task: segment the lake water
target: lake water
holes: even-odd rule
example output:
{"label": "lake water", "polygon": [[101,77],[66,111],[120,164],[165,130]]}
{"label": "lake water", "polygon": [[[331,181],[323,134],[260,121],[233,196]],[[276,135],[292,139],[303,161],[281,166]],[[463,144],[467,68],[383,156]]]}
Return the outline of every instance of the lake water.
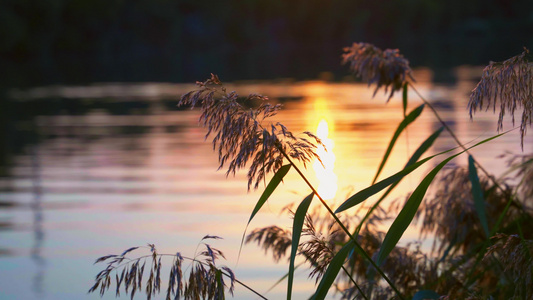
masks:
{"label": "lake water", "polygon": [[[194,85],[148,84],[98,84],[81,87],[48,87],[8,93],[20,106],[42,108],[24,116],[12,116],[5,144],[17,140],[17,149],[8,153],[6,174],[0,178],[0,299],[99,299],[99,294],[86,294],[103,265],[93,265],[95,258],[109,254],[117,254],[130,247],[154,243],[161,253],[176,253],[192,256],[200,239],[207,233],[225,238],[209,242],[226,254],[227,262],[219,262],[233,268],[238,278],[263,293],[288,271],[285,261],[277,264],[256,245],[246,244],[237,266],[237,254],[243,230],[261,191],[248,191],[244,174],[226,178],[223,171],[217,172],[217,158],[209,141],[204,140],[205,130],[197,125],[198,110],[179,110],[174,107],[181,93],[194,89]],[[332,170],[338,181],[330,183],[331,205],[339,204],[346,195],[369,185],[391,137],[402,116],[400,98],[393,98],[387,105],[381,93],[372,99],[372,90],[361,84],[318,82],[281,82],[234,83],[227,87],[243,95],[254,92],[269,96],[274,103],[284,103],[284,109],[276,118],[294,132],[315,131],[322,120],[327,126],[335,160]],[[452,85],[440,85],[423,78],[418,83],[418,90],[431,101],[462,142],[478,141],[495,134],[497,116],[480,112],[471,123],[466,108],[469,93],[477,82],[463,78]],[[278,213],[288,204],[302,199],[310,191],[292,170],[286,179],[252,222],[249,229],[275,224],[290,228],[292,219]],[[412,151],[440,125],[427,108],[406,135],[400,137],[381,178],[400,169]],[[472,151],[485,168],[497,174],[501,173],[504,160],[494,158],[506,151],[520,153],[519,132],[515,131]],[[307,279],[307,270],[297,270],[294,293],[297,299],[306,299],[313,291],[314,281]],[[403,195],[414,188],[418,178],[439,162],[440,157],[410,177],[397,190],[395,196]],[[428,155],[455,146],[448,134],[443,133]],[[265,295],[271,299],[284,299],[285,287],[285,282]],[[235,299],[255,299],[253,294],[237,285]],[[320,182],[310,165],[305,173],[317,187]],[[410,109],[422,103],[414,93],[409,93]],[[416,232],[410,229],[403,241],[416,238]],[[451,163],[464,165],[466,158],[461,156]],[[526,152],[532,149],[531,138],[523,145]],[[115,294],[109,293],[104,299],[113,299]],[[332,192],[331,185],[339,188]]]}

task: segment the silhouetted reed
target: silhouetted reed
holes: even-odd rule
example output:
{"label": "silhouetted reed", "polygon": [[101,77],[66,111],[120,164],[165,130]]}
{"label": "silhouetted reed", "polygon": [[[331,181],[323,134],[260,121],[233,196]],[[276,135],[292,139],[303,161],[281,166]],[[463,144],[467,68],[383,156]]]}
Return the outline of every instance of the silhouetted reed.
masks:
{"label": "silhouetted reed", "polygon": [[[379,176],[400,133],[422,113],[424,104],[407,114],[407,89],[413,87],[409,62],[396,50],[382,50],[370,44],[356,43],[346,49],[342,59],[364,82],[375,86],[374,95],[382,86],[390,99],[394,93],[403,88],[404,119],[398,126],[371,185],[350,196],[333,212],[292,160],[305,164],[315,159],[320,160],[315,150],[322,142],[312,134],[304,131],[305,137],[296,137],[282,124],[269,119],[281,109],[281,105],[270,105],[266,96],[252,94],[242,98],[235,92],[228,92],[216,75],[197,84],[199,88],[182,96],[179,105],[201,108],[200,123],[207,128],[206,139],[213,135],[213,147],[218,153],[219,169],[227,167],[227,176],[248,167],[248,189],[257,187],[269,174],[274,173],[250,216],[251,221],[291,168],[295,169],[313,192],[287,212],[293,219],[292,231],[274,225],[253,230],[245,239],[245,243],[256,243],[277,262],[286,257],[289,263],[287,297],[291,297],[296,256],[302,256],[309,267],[309,277],[314,278],[317,285],[313,299],[324,299],[331,288],[338,292],[342,299],[507,299],[533,299],[532,232],[524,229],[533,227],[533,210],[527,205],[533,196],[532,155],[515,156],[509,160],[509,170],[500,180],[488,173],[468,151],[501,135],[491,137],[466,148],[441,118],[438,112],[426,99],[422,99],[455,140],[461,151],[450,155],[453,148],[421,159],[443,130],[439,129],[423,142],[400,171],[378,182]],[[469,106],[471,115],[478,109],[491,106],[496,109],[496,101],[501,102],[497,129],[502,129],[502,118],[508,110],[513,116],[516,109],[522,108],[521,143],[531,122],[532,100],[532,70],[527,51],[502,63],[491,63],[484,71],[482,79],[471,95]],[[215,262],[224,253],[203,242],[205,249],[193,258],[187,258],[178,253],[173,256],[166,298],[205,299],[223,299],[226,291],[232,292],[235,282],[264,297],[238,280],[229,268],[217,266]],[[90,293],[99,289],[103,295],[110,286],[114,272],[117,297],[121,286],[133,296],[140,289],[146,260],[151,259],[145,290],[149,298],[159,293],[161,286],[161,256],[150,244],[151,255],[130,259],[125,256],[139,247],[130,248],[119,255],[110,255],[99,258],[96,262],[105,262],[109,265],[98,275]],[[385,209],[381,203],[403,178],[428,161],[443,155],[449,155],[429,172],[403,201],[397,200]],[[420,223],[420,240],[402,245],[397,243],[413,220]],[[454,167],[437,174],[452,159],[464,153],[468,154],[468,167]],[[433,237],[432,251],[423,251],[422,243],[426,237]],[[186,259],[193,264],[187,279],[181,263]],[[372,206],[362,202],[382,191],[381,197]],[[309,211],[313,197],[318,198],[322,204]],[[360,206],[356,213],[346,211],[355,206]],[[365,216],[359,215],[363,208],[368,210]],[[230,285],[225,284],[224,277],[230,280]],[[425,195],[432,185],[432,193]],[[219,237],[207,236],[202,240]],[[484,171],[479,177],[477,169]]]}
{"label": "silhouetted reed", "polygon": [[371,44],[365,43],[353,43],[351,47],[344,48],[343,60],[343,64],[349,64],[352,71],[365,82],[369,85],[375,85],[374,96],[382,86],[386,94],[390,88],[390,92],[387,101],[393,96],[394,92],[400,90],[408,78],[413,79],[411,75],[411,69],[409,65],[409,61],[402,56],[398,49],[387,49],[383,51]]}
{"label": "silhouetted reed", "polygon": [[[199,89],[183,95],[178,105],[183,106],[200,107],[202,112],[199,121],[207,130],[206,139],[213,134],[213,148],[217,150],[221,170],[229,161],[227,175],[234,174],[238,169],[242,169],[251,161],[248,172],[248,189],[252,186],[256,189],[268,173],[274,173],[280,169],[285,158],[283,152],[304,164],[308,163],[315,159],[320,159],[316,153],[316,144],[321,144],[320,139],[310,132],[302,132],[306,136],[312,139],[314,143],[304,137],[295,136],[280,122],[272,123],[268,119],[275,115],[281,109],[281,105],[272,105],[267,102],[268,98],[258,94],[251,94],[241,100],[235,91],[228,92],[217,76],[212,74],[211,78],[203,82],[197,82]],[[244,105],[253,105],[259,101],[257,108],[250,108]]]}
{"label": "silhouetted reed", "polygon": [[[159,254],[154,244],[143,247],[132,247],[117,255],[108,255],[98,258],[95,263],[106,263],[107,267],[96,275],[94,284],[89,293],[99,290],[100,295],[104,295],[114,281],[116,297],[120,296],[121,289],[133,299],[137,292],[142,292],[143,285],[147,300],[161,293],[162,284],[161,273],[162,261],[164,257],[172,258],[168,279],[168,284],[166,292],[166,299],[224,299],[226,289],[232,296],[236,282],[256,293],[256,292],[237,280],[232,270],[226,266],[218,267],[216,262],[220,257],[225,258],[223,252],[203,241],[210,239],[221,239],[217,236],[207,235],[201,239],[201,244],[205,249],[196,254],[191,258],[184,256],[179,252],[175,254]],[[132,253],[141,249],[147,249],[151,253],[133,258],[127,256]],[[189,268],[184,268],[184,261],[190,261]]]}
{"label": "silhouetted reed", "polygon": [[514,114],[517,109],[522,109],[522,113],[520,125],[521,143],[523,148],[523,140],[527,130],[527,125],[531,126],[532,121],[531,117],[533,110],[533,65],[530,61],[529,49],[525,49],[521,54],[508,59],[502,62],[492,62],[484,68],[481,80],[471,94],[469,104],[470,116],[472,117],[476,110],[485,108],[487,110],[492,107],[493,111],[496,111],[497,104],[499,101],[499,116],[497,128],[499,130],[503,129],[503,120],[506,113],[510,113],[512,118],[513,126],[515,122]]}
{"label": "silhouetted reed", "polygon": [[274,225],[269,227],[259,228],[254,230],[247,236],[245,241],[246,243],[255,242],[264,249],[266,255],[270,249],[273,259],[277,262],[286,255],[287,249],[289,249],[291,245],[291,232],[280,227]]}

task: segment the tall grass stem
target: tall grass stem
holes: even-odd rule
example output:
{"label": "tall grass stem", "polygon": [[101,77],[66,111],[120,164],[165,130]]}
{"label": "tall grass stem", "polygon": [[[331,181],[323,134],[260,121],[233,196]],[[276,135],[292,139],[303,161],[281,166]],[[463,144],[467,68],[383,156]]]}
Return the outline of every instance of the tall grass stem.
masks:
{"label": "tall grass stem", "polygon": [[372,259],[359,244],[353,235],[349,231],[342,222],[335,214],[329,206],[323,199],[301,171],[290,158],[281,147],[278,147],[279,150],[294,168],[300,176],[306,183],[317,197],[329,213],[334,219],[341,228],[354,243],[355,247],[363,254],[364,258],[370,262],[370,263],[377,271],[390,286],[394,291],[399,298],[403,300],[404,298],[394,284],[381,269]]}

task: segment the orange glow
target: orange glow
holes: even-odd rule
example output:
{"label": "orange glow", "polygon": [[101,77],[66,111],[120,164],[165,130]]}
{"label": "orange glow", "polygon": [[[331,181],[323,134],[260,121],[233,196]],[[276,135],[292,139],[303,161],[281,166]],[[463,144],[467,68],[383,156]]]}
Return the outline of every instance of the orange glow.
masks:
{"label": "orange glow", "polygon": [[321,139],[325,146],[325,150],[323,147],[318,147],[317,152],[322,162],[316,160],[313,165],[317,177],[319,181],[319,185],[317,189],[322,198],[326,200],[333,199],[335,196],[338,188],[337,181],[337,177],[333,170],[334,170],[335,156],[333,152],[334,142],[329,137],[329,127],[326,120],[322,119],[319,123],[317,129],[317,136]]}

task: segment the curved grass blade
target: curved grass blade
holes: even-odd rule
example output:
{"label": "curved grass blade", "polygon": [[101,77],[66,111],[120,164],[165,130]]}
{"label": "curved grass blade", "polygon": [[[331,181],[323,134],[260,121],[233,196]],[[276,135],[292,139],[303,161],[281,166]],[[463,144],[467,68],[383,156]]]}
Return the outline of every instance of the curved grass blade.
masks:
{"label": "curved grass blade", "polygon": [[[350,208],[362,202],[377,193],[384,189],[388,186],[398,181],[407,175],[415,170],[423,164],[435,157],[452,151],[459,147],[456,147],[433,155],[421,160],[405,168],[393,175],[370,186],[360,191],[349,198],[338,207],[335,213],[338,213]],[[460,154],[468,150],[499,137],[515,129],[510,130],[483,140],[464,150],[459,153]]]}
{"label": "curved grass blade", "polygon": [[351,239],[350,242],[346,243],[335,255],[332,259],[326,271],[323,276],[315,293],[312,299],[324,299],[337,276],[345,261],[348,255],[354,248],[354,243]]}
{"label": "curved grass blade", "polygon": [[294,265],[297,251],[305,217],[307,213],[309,207],[314,195],[314,191],[306,197],[300,204],[297,209],[294,216],[293,224],[292,241],[290,261],[289,267],[288,278],[287,299],[290,300],[292,293],[292,287],[293,283],[295,266]]}
{"label": "curved grass blade", "polygon": [[[417,149],[413,154],[406,164],[404,169],[413,164],[417,162],[420,158],[433,144],[440,134],[445,129],[442,127],[436,131],[423,142]],[[358,234],[362,226],[367,219],[371,214],[380,204],[393,189],[398,185],[402,178],[400,180],[396,181],[388,188],[374,205],[370,208],[363,219],[362,219],[355,232],[355,236]]]}
{"label": "curved grass blade", "polygon": [[474,203],[475,208],[486,236],[487,239],[490,235],[486,213],[485,202],[482,189],[480,183],[475,164],[473,157],[470,154],[468,158],[468,163],[469,177],[471,184]]}
{"label": "curved grass blade", "polygon": [[388,159],[393,148],[399,136],[404,129],[410,124],[417,119],[417,118],[421,113],[425,105],[426,104],[422,104],[409,113],[402,121],[399,125],[394,134],[390,142],[376,174],[372,182],[373,185],[375,183],[385,164]]}
{"label": "curved grass blade", "polygon": [[[417,162],[424,153],[432,146],[434,142],[442,132],[444,129],[444,127],[442,127],[436,131],[423,142],[411,157],[406,164],[404,168],[407,168],[408,166],[412,165]],[[392,190],[392,189],[398,185],[402,178],[398,181],[397,181],[390,186],[387,190],[380,198],[380,200],[383,200]]]}
{"label": "curved grass blade", "polygon": [[415,163],[405,168],[393,175],[370,186],[360,191],[349,198],[338,207],[335,213],[338,213],[350,208],[360,203],[384,189],[388,186],[397,182],[407,175],[414,171],[423,164],[435,157],[457,149],[456,147],[434,155],[430,156]]}
{"label": "curved grass blade", "polygon": [[439,171],[450,161],[464,152],[461,152],[451,156],[440,163],[425,177],[411,195],[403,208],[394,221],[385,237],[376,260],[376,265],[381,265],[389,254],[394,248],[413,219],[422,201],[429,186]]}
{"label": "curved grass blade", "polygon": [[275,174],[272,178],[269,183],[260,197],[252,213],[248,222],[248,225],[254,217],[280,183],[288,172],[292,166],[289,164],[286,165],[282,166]]}
{"label": "curved grass blade", "polygon": [[509,132],[510,131],[505,132],[486,139],[456,154],[449,157],[436,166],[422,181],[411,195],[403,208],[394,221],[385,237],[377,257],[376,262],[377,265],[381,265],[389,254],[394,248],[413,219],[422,201],[429,186],[436,175],[448,162],[470,149],[487,142]]}
{"label": "curved grass blade", "polygon": [[252,220],[277,187],[284,177],[287,174],[292,165],[288,164],[281,167],[275,174],[270,181],[257,202],[247,224],[243,233],[240,245],[237,261],[239,260],[247,228]]}

